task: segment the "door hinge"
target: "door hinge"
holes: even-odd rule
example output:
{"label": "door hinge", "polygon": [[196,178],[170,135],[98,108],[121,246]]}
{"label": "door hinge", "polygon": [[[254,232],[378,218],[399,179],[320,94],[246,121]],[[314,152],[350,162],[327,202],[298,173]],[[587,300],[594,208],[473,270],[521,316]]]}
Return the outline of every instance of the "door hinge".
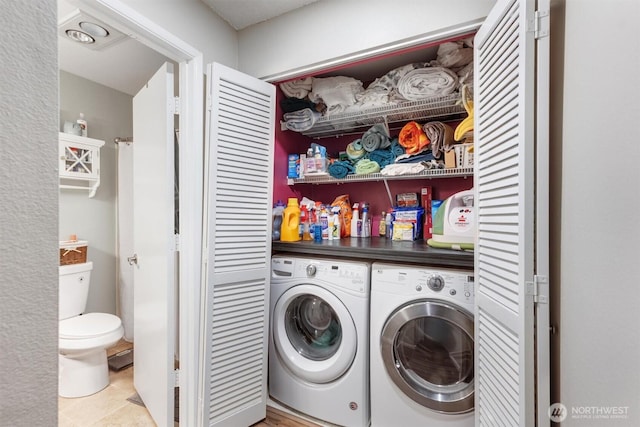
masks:
{"label": "door hinge", "polygon": [[534,37],[536,40],[543,38],[548,37],[550,32],[550,12],[547,8],[546,10],[538,10],[535,12],[533,26]]}
{"label": "door hinge", "polygon": [[180,252],[180,236],[179,234],[175,234],[174,236],[175,240],[175,250],[176,252]]}
{"label": "door hinge", "polygon": [[180,371],[179,369],[175,369],[174,372],[174,387],[180,387]]}
{"label": "door hinge", "polygon": [[172,114],[176,115],[180,115],[181,107],[180,98],[178,97],[174,97],[173,100],[172,105],[170,106]]}
{"label": "door hinge", "polygon": [[532,282],[526,282],[526,291],[528,296],[532,296],[535,303],[542,304],[548,304],[549,300],[549,284],[547,276],[535,275]]}

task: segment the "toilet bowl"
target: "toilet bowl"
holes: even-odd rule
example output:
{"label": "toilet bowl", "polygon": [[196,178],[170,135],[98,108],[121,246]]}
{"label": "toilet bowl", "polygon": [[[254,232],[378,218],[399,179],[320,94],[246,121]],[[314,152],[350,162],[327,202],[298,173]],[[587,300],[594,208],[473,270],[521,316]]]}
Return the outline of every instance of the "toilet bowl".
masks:
{"label": "toilet bowl", "polygon": [[59,334],[59,395],[63,397],[81,397],[93,394],[105,388],[109,383],[107,356],[106,349],[117,344],[124,334],[121,321],[117,316],[105,313],[92,313],[82,314],[86,306],[92,262],[59,266],[60,276],[59,305],[60,309]]}

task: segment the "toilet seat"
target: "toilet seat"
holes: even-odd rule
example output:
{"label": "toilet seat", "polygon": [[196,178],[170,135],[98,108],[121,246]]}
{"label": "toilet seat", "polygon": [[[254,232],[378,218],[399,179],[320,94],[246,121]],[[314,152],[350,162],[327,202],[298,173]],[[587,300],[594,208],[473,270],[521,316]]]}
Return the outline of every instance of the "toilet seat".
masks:
{"label": "toilet seat", "polygon": [[113,315],[105,313],[90,313],[86,314],[59,321],[59,338],[66,339],[81,339],[96,338],[116,330],[121,326],[121,319]]}
{"label": "toilet seat", "polygon": [[90,313],[59,321],[59,349],[63,354],[67,351],[89,350],[95,348],[112,346],[122,338],[124,332],[120,318],[114,315],[103,313]]}

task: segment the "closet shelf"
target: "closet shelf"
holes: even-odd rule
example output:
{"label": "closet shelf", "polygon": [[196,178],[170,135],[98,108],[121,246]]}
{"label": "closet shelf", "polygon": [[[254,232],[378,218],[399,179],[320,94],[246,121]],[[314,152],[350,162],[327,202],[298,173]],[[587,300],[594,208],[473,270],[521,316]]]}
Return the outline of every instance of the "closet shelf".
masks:
{"label": "closet shelf", "polygon": [[314,138],[323,138],[348,134],[359,130],[363,131],[374,124],[386,122],[388,124],[411,121],[425,122],[431,120],[461,118],[466,112],[460,102],[460,97],[458,92],[450,95],[419,101],[406,102],[401,104],[394,104],[353,112],[348,112],[324,116],[317,120],[312,128],[299,133]]}
{"label": "closet shelf", "polygon": [[408,180],[438,178],[464,177],[473,175],[473,167],[467,167],[465,168],[433,169],[425,170],[418,174],[411,174],[392,176],[387,176],[380,173],[375,173],[363,175],[347,175],[345,178],[337,179],[327,174],[308,175],[303,178],[288,179],[288,185],[303,184],[335,184],[355,182],[377,181]]}

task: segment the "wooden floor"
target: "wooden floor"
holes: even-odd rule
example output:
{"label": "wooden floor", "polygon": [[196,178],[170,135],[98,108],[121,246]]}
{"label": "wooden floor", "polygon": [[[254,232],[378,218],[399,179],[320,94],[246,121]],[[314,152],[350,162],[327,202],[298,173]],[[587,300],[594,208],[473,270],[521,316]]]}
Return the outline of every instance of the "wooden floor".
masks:
{"label": "wooden floor", "polygon": [[[110,384],[103,390],[93,395],[82,398],[70,399],[59,397],[59,406],[58,423],[59,427],[111,427],[115,426],[140,427],[154,427],[155,424],[145,407],[130,402],[126,399],[136,393],[133,384],[133,372],[136,367],[132,366],[116,372],[110,371]],[[265,419],[250,427],[320,427],[318,425],[286,413],[275,408],[267,407],[267,415]],[[132,344],[122,340],[118,344],[107,351],[109,356],[132,348]],[[177,422],[173,426],[179,426]]]}

